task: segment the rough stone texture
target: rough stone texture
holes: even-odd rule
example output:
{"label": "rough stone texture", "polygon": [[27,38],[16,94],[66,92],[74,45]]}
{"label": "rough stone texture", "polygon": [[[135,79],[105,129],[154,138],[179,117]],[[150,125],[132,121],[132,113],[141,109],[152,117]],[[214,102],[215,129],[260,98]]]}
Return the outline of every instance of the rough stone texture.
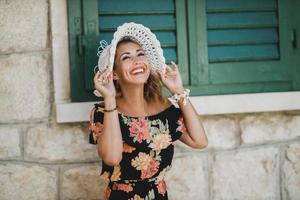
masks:
{"label": "rough stone texture", "polygon": [[283,168],[283,192],[286,200],[299,200],[300,198],[300,141],[299,143],[290,145],[288,146],[285,157]]}
{"label": "rough stone texture", "polygon": [[97,164],[93,166],[84,166],[78,167],[71,169],[66,170],[62,175],[62,182],[61,193],[62,195],[61,200],[76,200],[80,199],[85,200],[92,199],[96,200],[97,199],[103,199],[104,193],[105,187],[106,189],[107,184],[100,176],[99,166]]}
{"label": "rough stone texture", "polygon": [[[205,129],[208,139],[208,147],[204,149],[200,150],[200,151],[206,150],[209,149],[227,149],[234,148],[239,145],[239,128],[236,121],[234,119],[217,117],[208,117],[203,120],[203,125]],[[177,147],[179,151],[195,151],[195,149],[193,149],[189,147],[181,142],[177,142],[175,143],[176,149]]]}
{"label": "rough stone texture", "polygon": [[214,159],[212,169],[212,199],[222,199],[227,200],[231,199],[256,200],[273,200],[280,199],[279,178],[279,153],[277,148],[270,147],[256,150],[249,150],[237,152],[229,152],[217,154]]}
{"label": "rough stone texture", "polygon": [[1,112],[0,119],[0,123],[5,122],[29,120],[34,120],[46,118],[49,114],[50,105],[49,98],[50,85],[49,80],[49,56],[45,54],[14,54],[0,58],[0,108]]}
{"label": "rough stone texture", "polygon": [[68,125],[50,126],[41,125],[29,129],[26,135],[25,140],[24,149],[25,147],[25,159],[34,160],[57,161],[73,161],[94,160],[98,160],[97,150],[95,145],[88,144],[88,131],[83,127],[79,125],[75,126]]}
{"label": "rough stone texture", "polygon": [[273,114],[270,113],[266,114],[248,116],[241,120],[242,140],[243,143],[248,144],[259,143],[263,143],[271,141],[278,141],[292,139],[300,136],[300,116],[289,117],[284,115],[278,114]]}
{"label": "rough stone texture", "polygon": [[207,172],[207,159],[206,155],[193,155],[189,154],[184,156],[175,158],[173,161],[171,170],[167,174],[166,178],[166,182],[168,190],[168,195],[171,200],[186,200],[190,199],[195,200],[208,200],[208,180],[206,170]]}
{"label": "rough stone texture", "polygon": [[19,157],[21,156],[20,141],[20,136],[17,128],[7,127],[1,127],[0,130],[0,159],[9,159]]}
{"label": "rough stone texture", "polygon": [[57,199],[57,187],[56,183],[57,179],[55,172],[46,168],[38,166],[25,166],[13,164],[8,164],[4,165],[0,165],[0,199],[3,200],[53,200]]}
{"label": "rough stone texture", "polygon": [[212,118],[205,120],[204,127],[205,125],[205,130],[206,130],[209,143],[208,144],[208,148],[218,149],[222,149],[235,148],[239,143],[238,137],[239,133],[239,130],[236,121],[232,119],[228,118],[223,118],[215,117],[217,118]]}
{"label": "rough stone texture", "polygon": [[48,5],[47,0],[26,0],[26,2],[19,0],[0,0],[0,25],[1,29],[0,34],[0,39],[1,43],[0,48],[0,54],[16,52],[33,51],[45,49],[47,45],[48,36]]}

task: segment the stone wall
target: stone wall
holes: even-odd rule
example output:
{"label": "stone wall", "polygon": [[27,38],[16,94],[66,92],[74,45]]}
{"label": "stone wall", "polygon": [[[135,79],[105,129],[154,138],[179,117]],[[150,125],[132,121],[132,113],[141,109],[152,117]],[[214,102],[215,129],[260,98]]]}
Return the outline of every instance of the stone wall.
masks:
{"label": "stone wall", "polygon": [[[100,168],[100,162],[94,145],[88,144],[88,130],[87,123],[56,124],[54,117],[54,98],[51,57],[51,45],[49,17],[50,17],[48,0],[0,0],[0,138],[0,200],[20,199],[25,200],[58,199],[67,200],[102,199],[103,189],[106,183],[99,178]],[[172,169],[167,176],[169,195],[171,200],[229,200],[233,199],[266,200],[300,200],[300,111],[290,112],[243,114],[214,116],[204,116],[204,123],[209,139],[209,147],[204,150],[193,150],[180,143],[176,143],[176,151]]]}

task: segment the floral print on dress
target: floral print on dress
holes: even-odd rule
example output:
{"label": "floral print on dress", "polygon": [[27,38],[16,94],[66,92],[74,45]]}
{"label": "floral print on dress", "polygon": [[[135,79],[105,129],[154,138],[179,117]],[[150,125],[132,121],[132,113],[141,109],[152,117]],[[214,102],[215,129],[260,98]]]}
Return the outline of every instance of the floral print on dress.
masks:
{"label": "floral print on dress", "polygon": [[116,181],[120,180],[121,172],[121,168],[119,164],[118,166],[116,166],[114,167],[112,175],[110,179],[112,180],[110,181]]}
{"label": "floral print on dress", "polygon": [[129,145],[125,143],[123,143],[123,152],[126,153],[132,153],[136,148]]}
{"label": "floral print on dress", "polygon": [[177,131],[181,132],[182,133],[186,133],[187,130],[185,125],[184,122],[183,117],[180,117],[177,122],[178,126],[176,130]]}
{"label": "floral print on dress", "polygon": [[137,157],[136,157],[131,161],[131,165],[136,168],[136,169],[141,171],[141,179],[151,178],[153,175],[157,173],[159,165],[159,161],[154,158],[150,155],[142,152],[140,152]]}
{"label": "floral print on dress", "polygon": [[141,118],[137,118],[139,119],[134,119],[130,124],[129,130],[130,132],[130,136],[133,137],[134,137],[134,141],[136,141],[140,143],[150,138],[150,135],[149,130],[148,123],[145,119]]}
{"label": "floral print on dress", "polygon": [[157,135],[153,137],[153,141],[150,143],[149,147],[153,149],[155,151],[159,152],[163,149],[167,148],[171,143],[172,140],[170,135],[168,134],[157,134]]}
{"label": "floral print on dress", "polygon": [[132,191],[133,191],[133,187],[131,185],[122,183],[114,183],[112,187],[113,190],[118,190],[123,191],[128,193]]}
{"label": "floral print on dress", "polygon": [[94,141],[97,141],[98,137],[101,135],[103,128],[103,124],[99,122],[95,122],[97,123],[90,123],[89,128],[90,131],[92,132]]}
{"label": "floral print on dress", "polygon": [[[174,151],[174,147],[173,142],[177,140],[186,130],[180,109],[171,106],[164,111],[155,115],[147,117],[133,117],[127,116],[121,113],[118,114],[120,126],[122,133],[123,146],[122,159],[118,166],[108,166],[102,160],[102,168],[101,177],[110,181],[105,193],[105,199],[110,200],[159,200],[168,200],[166,183],[164,179],[167,172],[170,169]],[[97,144],[93,140],[98,138],[103,129],[103,124],[104,114],[97,103],[93,112],[94,119],[91,117],[90,126],[90,143]]]}

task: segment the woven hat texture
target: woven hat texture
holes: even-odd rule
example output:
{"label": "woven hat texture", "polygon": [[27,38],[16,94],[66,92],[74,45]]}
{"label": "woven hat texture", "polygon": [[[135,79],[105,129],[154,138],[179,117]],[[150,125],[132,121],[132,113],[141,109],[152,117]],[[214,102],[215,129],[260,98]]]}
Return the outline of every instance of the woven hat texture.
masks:
{"label": "woven hat texture", "polygon": [[103,71],[107,66],[112,72],[113,68],[116,50],[117,45],[119,41],[126,37],[128,37],[137,42],[142,48],[149,59],[150,67],[151,71],[157,71],[157,70],[161,71],[166,68],[165,59],[163,55],[163,51],[159,42],[154,33],[151,32],[149,28],[146,27],[141,24],[137,24],[132,22],[128,23],[125,23],[117,28],[117,30],[114,34],[110,45],[103,47],[103,43],[102,45],[100,41],[100,50],[98,50],[98,54],[99,58],[98,63],[98,67],[99,71]]}

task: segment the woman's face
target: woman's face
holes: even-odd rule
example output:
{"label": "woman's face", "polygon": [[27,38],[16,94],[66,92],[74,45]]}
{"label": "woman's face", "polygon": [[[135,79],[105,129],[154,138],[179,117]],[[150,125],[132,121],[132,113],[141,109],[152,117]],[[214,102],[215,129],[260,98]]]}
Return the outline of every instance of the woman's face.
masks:
{"label": "woman's face", "polygon": [[143,48],[142,50],[141,46],[133,42],[123,42],[125,43],[120,43],[117,47],[115,59],[115,62],[116,68],[114,69],[115,77],[114,79],[118,80],[122,84],[143,84],[148,80],[150,73],[148,59],[145,54]]}

